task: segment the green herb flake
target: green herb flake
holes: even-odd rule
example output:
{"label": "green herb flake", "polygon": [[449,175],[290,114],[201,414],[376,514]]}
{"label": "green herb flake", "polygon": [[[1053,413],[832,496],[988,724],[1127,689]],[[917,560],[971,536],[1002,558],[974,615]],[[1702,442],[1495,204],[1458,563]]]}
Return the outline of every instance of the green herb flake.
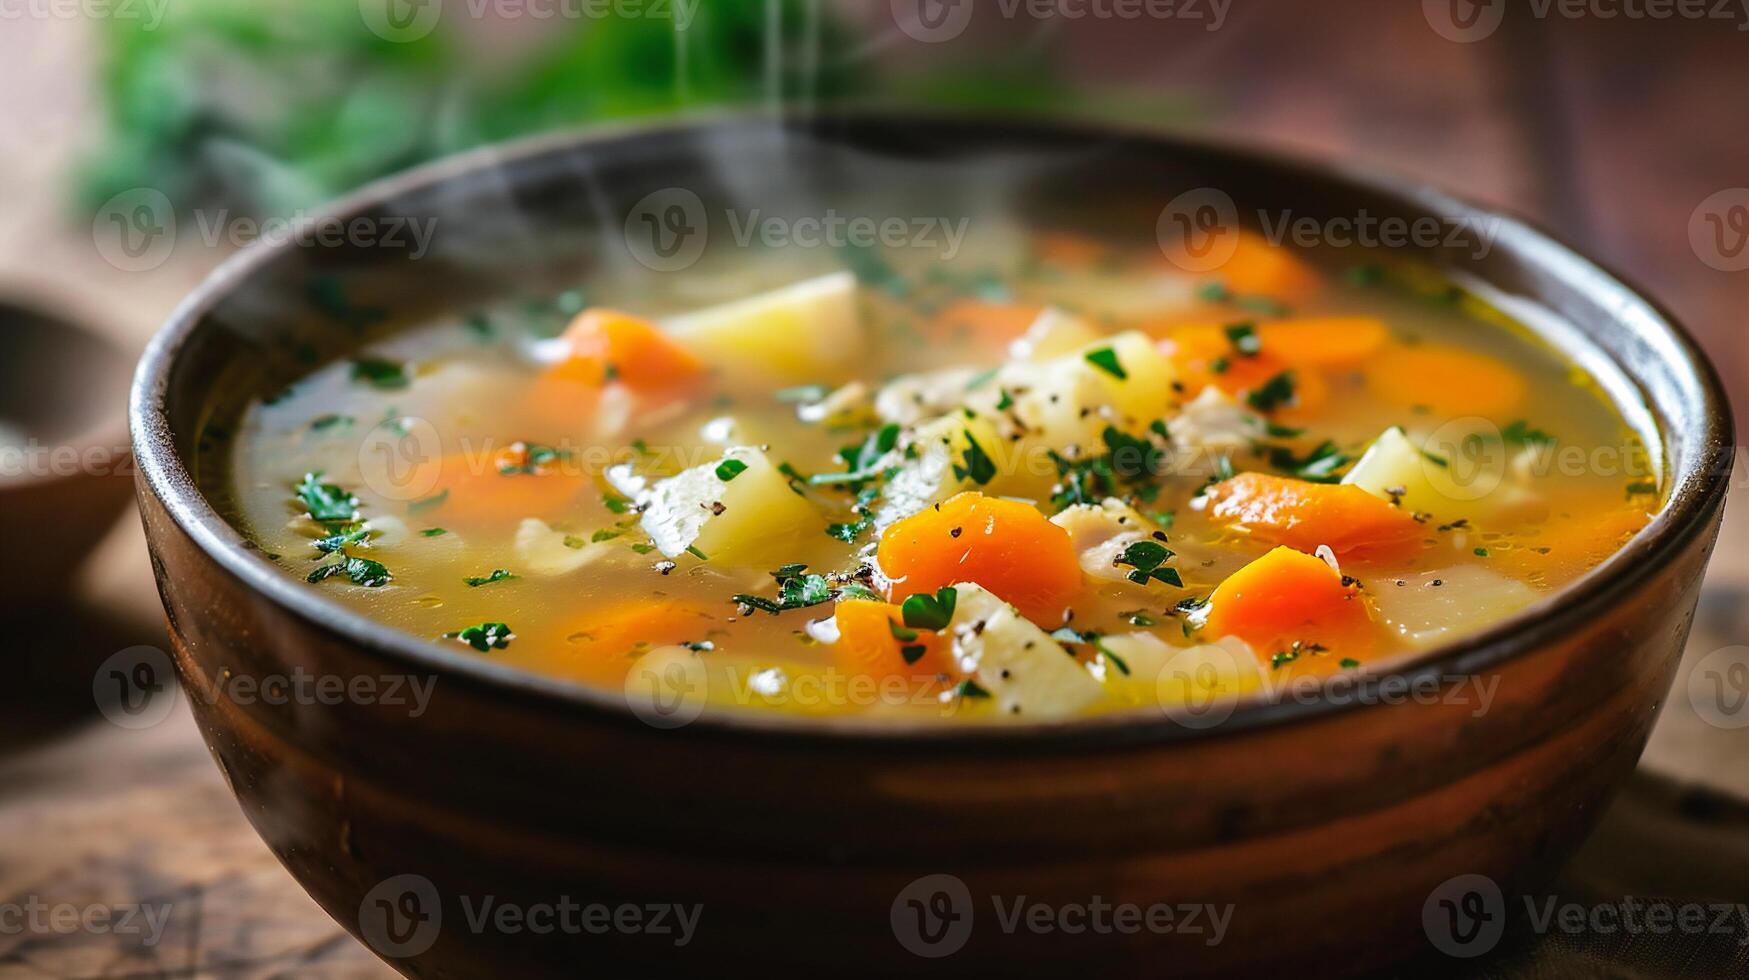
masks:
{"label": "green herb flake", "polygon": [[357,585],[369,588],[379,588],[392,580],[392,576],[382,563],[366,559],[341,556],[339,560],[329,564],[319,566],[309,573],[306,580],[312,584],[319,583],[333,577],[344,576]]}
{"label": "green herb flake", "polygon": [[1114,377],[1120,380],[1128,380],[1128,374],[1122,366],[1116,353],[1111,347],[1102,347],[1087,352],[1084,356],[1086,361]]}
{"label": "green herb flake", "polygon": [[1144,585],[1155,579],[1176,588],[1183,588],[1183,582],[1177,570],[1163,566],[1173,555],[1172,551],[1156,541],[1143,540],[1133,542],[1113,560],[1115,565],[1133,567],[1134,571],[1128,573],[1126,577],[1135,584]]}
{"label": "green herb flake", "polygon": [[515,637],[514,633],[505,623],[487,622],[467,627],[461,630],[443,634],[445,638],[458,640],[481,652],[505,649]]}
{"label": "green herb flake", "polygon": [[956,463],[953,467],[954,476],[962,481],[968,479],[981,486],[989,483],[997,474],[997,469],[993,461],[967,429],[964,433],[967,445],[962,452],[963,465]]}
{"label": "green herb flake", "polygon": [[386,390],[394,390],[406,388],[411,382],[406,366],[402,363],[379,358],[360,358],[352,361],[351,376],[353,380],[366,382],[375,387]]}
{"label": "green herb flake", "polygon": [[1247,395],[1248,404],[1259,411],[1267,413],[1292,402],[1295,396],[1294,371],[1288,370],[1277,374],[1269,379],[1261,386]]}
{"label": "green herb flake", "polygon": [[719,463],[715,469],[715,474],[718,479],[726,483],[732,480],[748,469],[748,464],[739,459],[729,458]]}
{"label": "green herb flake", "polygon": [[471,588],[476,588],[486,585],[504,581],[516,579],[518,577],[505,569],[495,569],[486,576],[472,576],[464,578],[465,584]]}
{"label": "green herb flake", "polygon": [[972,679],[964,679],[954,689],[954,694],[965,699],[987,699],[991,697],[990,693]]}
{"label": "green herb flake", "polygon": [[1222,329],[1235,350],[1244,357],[1255,357],[1262,349],[1262,342],[1253,322],[1242,322],[1229,325]]}
{"label": "green herb flake", "polygon": [[448,533],[446,528],[441,527],[431,527],[423,530],[419,533],[422,537],[431,538],[443,536]]}
{"label": "green herb flake", "polygon": [[950,586],[937,589],[936,594],[916,593],[906,598],[901,605],[901,616],[906,626],[917,629],[938,630],[944,629],[951,623],[957,601],[957,590]]}
{"label": "green herb flake", "polygon": [[319,472],[306,473],[295,491],[298,499],[302,502],[311,518],[322,522],[355,520],[359,501],[354,495],[335,485],[321,482]]}

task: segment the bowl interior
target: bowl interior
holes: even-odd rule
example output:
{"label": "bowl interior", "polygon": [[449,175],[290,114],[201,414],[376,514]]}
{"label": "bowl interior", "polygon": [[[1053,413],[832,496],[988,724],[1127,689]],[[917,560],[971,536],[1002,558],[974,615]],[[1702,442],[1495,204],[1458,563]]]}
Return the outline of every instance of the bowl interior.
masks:
{"label": "bowl interior", "polygon": [[[1524,223],[1394,178],[1160,136],[1052,123],[859,114],[795,119],[721,119],[613,134],[547,138],[445,161],[366,190],[335,207],[335,216],[366,219],[382,234],[399,227],[399,247],[306,239],[290,246],[252,248],[228,263],[180,310],[143,362],[135,389],[135,437],[150,487],[208,550],[278,600],[422,662],[456,664],[415,639],[372,627],[279,578],[208,505],[201,489],[223,496],[202,461],[221,455],[226,415],[373,338],[431,316],[508,297],[538,296],[602,273],[638,280],[684,274],[652,259],[646,223],[686,229],[712,246],[744,246],[747,216],[895,216],[1000,229],[1000,221],[1152,242],[1163,211],[1182,195],[1215,192],[1236,203],[1243,224],[1254,214],[1329,219],[1430,220],[1472,231],[1414,246],[1415,257],[1516,307],[1553,342],[1590,366],[1661,453],[1671,488],[1664,511],[1625,551],[1549,602],[1459,645],[1417,659],[1423,666],[1461,656],[1508,656],[1537,639],[1526,623],[1559,629],[1559,615],[1581,616],[1583,601],[1601,601],[1612,577],[1639,574],[1700,527],[1722,501],[1731,425],[1715,375],[1691,341],[1660,310],[1606,271]],[[414,227],[429,229],[426,247],[414,247]]]}

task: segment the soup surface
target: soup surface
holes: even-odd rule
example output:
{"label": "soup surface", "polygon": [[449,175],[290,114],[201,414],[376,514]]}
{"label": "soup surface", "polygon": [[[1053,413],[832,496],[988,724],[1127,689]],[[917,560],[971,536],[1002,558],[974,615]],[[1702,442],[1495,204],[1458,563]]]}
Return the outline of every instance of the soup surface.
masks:
{"label": "soup surface", "polygon": [[1602,561],[1647,521],[1660,496],[1641,442],[1589,375],[1474,296],[1397,265],[1330,266],[1247,234],[1221,269],[1191,275],[1159,253],[1042,232],[966,250],[955,260],[866,251],[709,253],[694,269],[617,290],[610,280],[405,331],[247,408],[203,477],[248,535],[306,587],[416,636],[521,668],[626,692],[629,698],[821,715],[1043,720],[1148,704],[1174,713],[1339,677],[1475,632],[1537,601]]}

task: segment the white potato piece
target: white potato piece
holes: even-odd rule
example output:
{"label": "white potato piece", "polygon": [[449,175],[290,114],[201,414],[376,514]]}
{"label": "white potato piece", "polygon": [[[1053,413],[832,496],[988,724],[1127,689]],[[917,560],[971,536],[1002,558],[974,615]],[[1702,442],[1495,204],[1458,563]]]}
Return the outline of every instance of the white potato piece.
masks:
{"label": "white potato piece", "polygon": [[1382,622],[1416,648],[1434,646],[1458,634],[1468,634],[1504,619],[1537,601],[1542,595],[1528,584],[1483,567],[1467,564],[1394,578],[1377,576],[1368,581],[1368,593]]}
{"label": "white potato piece", "polygon": [[969,396],[968,385],[979,372],[971,368],[952,368],[938,371],[902,375],[882,386],[874,398],[875,413],[884,421],[914,426],[923,420],[947,413],[964,403]]}
{"label": "white potato piece", "polygon": [[1043,362],[1058,358],[1099,341],[1102,334],[1085,320],[1053,307],[1047,307],[1019,338],[1010,343],[1009,358],[1015,361]]}
{"label": "white potato piece", "polygon": [[854,274],[843,272],[823,276],[759,295],[667,319],[664,326],[676,339],[735,382],[751,385],[843,382],[849,380],[861,363],[865,345]]}
{"label": "white potato piece", "polygon": [[1013,607],[975,583],[956,584],[956,604],[951,630],[953,655],[959,668],[990,694],[1001,714],[1043,720],[1071,717],[1104,697],[1104,690],[1093,674],[1041,628],[1020,615]]}
{"label": "white potato piece", "polygon": [[[885,485],[874,515],[875,526],[878,530],[966,490],[987,489],[969,478],[955,473],[956,465],[963,470],[964,458],[970,442],[975,440],[997,466],[999,483],[1003,469],[1003,445],[993,424],[982,416],[951,415],[924,424],[881,461],[881,466],[895,466],[899,469]],[[905,445],[915,446],[915,452],[907,454]]]}
{"label": "white potato piece", "polygon": [[1105,636],[1099,643],[1124,661],[1130,672],[1107,670],[1105,681],[1115,697],[1136,706],[1157,706],[1169,716],[1187,725],[1219,723],[1240,700],[1258,693],[1266,682],[1265,672],[1254,651],[1244,642],[1230,636],[1214,643],[1183,647],[1170,645],[1153,633],[1138,632]]}
{"label": "white potato piece", "polygon": [[1517,467],[1496,434],[1476,436],[1448,425],[1439,430],[1439,450],[1434,459],[1422,450],[1427,443],[1396,426],[1383,431],[1341,482],[1354,485],[1384,499],[1398,499],[1406,510],[1430,514],[1442,522],[1461,518],[1485,523],[1512,512],[1522,517],[1538,508],[1542,500],[1525,468]]}
{"label": "white potato piece", "polygon": [[608,542],[592,542],[585,538],[554,529],[540,519],[526,518],[520,523],[514,539],[514,548],[521,571],[535,576],[557,576],[571,573],[605,556],[609,549]]}
{"label": "white potato piece", "polygon": [[1133,543],[1149,539],[1167,543],[1154,537],[1160,528],[1120,500],[1110,497],[1097,505],[1081,504],[1068,507],[1051,518],[1051,522],[1068,532],[1085,575],[1106,581],[1124,582],[1133,568],[1117,565],[1114,561]]}
{"label": "white potato piece", "polygon": [[[693,548],[710,558],[733,564],[758,562],[786,551],[801,533],[820,534],[823,521],[811,503],[791,489],[787,479],[759,448],[744,446],[727,449],[718,460],[699,465],[653,484],[639,500],[644,507],[640,525],[663,554],[671,559]],[[746,466],[726,481],[719,474],[719,468],[732,461]]]}

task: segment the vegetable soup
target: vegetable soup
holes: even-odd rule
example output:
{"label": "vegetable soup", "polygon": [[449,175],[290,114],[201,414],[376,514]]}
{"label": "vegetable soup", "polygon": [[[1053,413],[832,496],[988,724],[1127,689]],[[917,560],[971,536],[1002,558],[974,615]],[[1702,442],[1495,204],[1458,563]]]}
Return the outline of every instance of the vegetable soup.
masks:
{"label": "vegetable soup", "polygon": [[1067,234],[1017,234],[1004,253],[939,259],[857,249],[807,255],[715,250],[692,269],[631,288],[605,277],[539,303],[486,308],[400,332],[247,408],[203,475],[234,521],[291,577],[372,618],[475,656],[620,692],[685,678],[683,695],[719,707],[804,714],[1041,721],[1129,707],[1203,703],[1368,669],[1479,631],[1556,591],[1612,554],[1660,505],[1657,462],[1592,376],[1476,295],[1394,261],[1344,267],[1246,235],[1221,270],[1194,275],[1152,252]]}

